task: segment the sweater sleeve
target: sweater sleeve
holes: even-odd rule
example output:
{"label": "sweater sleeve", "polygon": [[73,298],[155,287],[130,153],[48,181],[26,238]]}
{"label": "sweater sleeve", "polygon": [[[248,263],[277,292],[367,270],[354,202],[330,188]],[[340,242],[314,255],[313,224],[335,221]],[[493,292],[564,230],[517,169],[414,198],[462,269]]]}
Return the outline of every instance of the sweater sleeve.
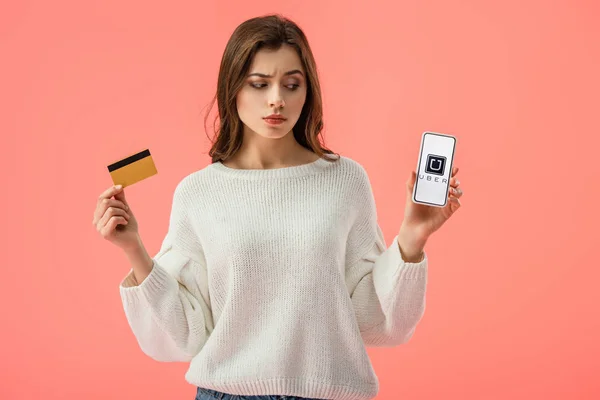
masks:
{"label": "sweater sleeve", "polygon": [[192,229],[187,211],[189,207],[186,203],[182,183],[175,188],[168,231],[159,251],[153,258],[153,266],[151,272],[141,284],[137,284],[132,268],[120,284],[120,293],[127,320],[142,351],[156,361],[190,361],[203,347],[213,329],[213,323],[208,290],[206,265],[204,261],[204,255]]}
{"label": "sweater sleeve", "polygon": [[362,170],[361,177],[358,181],[357,192],[360,196],[357,207],[356,217],[349,234],[347,248],[345,278],[355,312],[360,332],[365,345],[377,347],[389,347],[403,344],[410,340],[425,311],[428,260],[427,255],[418,263],[405,262],[402,257],[396,235],[390,247],[386,246],[382,231],[377,221],[377,215],[374,197],[366,172]]}

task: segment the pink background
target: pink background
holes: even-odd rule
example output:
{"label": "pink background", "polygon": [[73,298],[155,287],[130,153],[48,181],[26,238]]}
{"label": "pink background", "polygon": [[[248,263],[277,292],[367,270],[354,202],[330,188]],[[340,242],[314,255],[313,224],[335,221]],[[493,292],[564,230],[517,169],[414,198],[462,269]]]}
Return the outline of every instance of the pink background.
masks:
{"label": "pink background", "polygon": [[184,381],[185,363],[158,363],[142,354],[126,322],[117,286],[129,268],[121,251],[101,238],[91,224],[97,196],[112,183],[105,167],[113,161],[149,147],[160,174],[131,187],[126,193],[139,219],[142,236],[149,251],[155,254],[166,232],[173,190],[182,177],[207,165],[209,144],[203,129],[203,109],[214,93],[219,62],[227,39],[237,24],[253,16],[278,11],[298,22],[308,35],[321,73],[325,103],[326,145],[362,163],[369,172],[377,202],[380,222],[389,244],[400,226],[405,201],[405,181],[416,162],[421,133],[426,129],[458,136],[456,163],[464,192],[462,209],[429,241],[430,275],[426,313],[412,340],[401,347],[368,349],[381,383],[380,399],[600,399],[599,286],[598,231],[599,175],[598,171],[600,67],[600,7],[593,1],[421,1],[352,2],[332,1],[291,1],[277,8],[272,1],[237,2],[229,1],[7,1],[0,8],[0,131],[2,135],[2,238],[0,399],[193,399],[196,390]]}

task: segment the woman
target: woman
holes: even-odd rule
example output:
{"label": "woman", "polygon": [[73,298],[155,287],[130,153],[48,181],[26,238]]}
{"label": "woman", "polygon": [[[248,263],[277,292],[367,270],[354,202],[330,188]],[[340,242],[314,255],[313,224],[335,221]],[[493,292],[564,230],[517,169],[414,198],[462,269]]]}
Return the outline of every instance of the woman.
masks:
{"label": "woman", "polygon": [[197,387],[197,400],[220,399],[373,399],[380,388],[364,346],[395,346],[409,341],[424,312],[428,260],[423,250],[426,240],[460,207],[458,182],[454,176],[450,183],[456,190],[446,208],[423,207],[409,200],[415,178],[414,170],[407,182],[407,198],[403,223],[391,246],[386,246],[378,223],[373,194],[365,169],[358,163],[322,147],[319,140],[322,127],[322,101],[315,63],[305,35],[296,24],[277,15],[247,20],[235,30],[226,47],[220,68],[216,98],[220,119],[210,165],[185,177],[175,188],[168,232],[156,257],[149,256],[138,234],[138,224],[122,188],[110,187],[100,197],[93,222],[103,237],[123,249],[132,268],[119,287],[127,319],[143,352],[158,361],[190,361],[185,380]]}

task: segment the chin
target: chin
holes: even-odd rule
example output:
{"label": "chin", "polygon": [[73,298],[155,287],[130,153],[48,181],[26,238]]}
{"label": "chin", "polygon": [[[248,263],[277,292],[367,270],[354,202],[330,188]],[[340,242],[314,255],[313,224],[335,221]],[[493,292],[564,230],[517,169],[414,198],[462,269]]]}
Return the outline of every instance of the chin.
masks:
{"label": "chin", "polygon": [[269,131],[265,131],[258,133],[260,136],[271,139],[280,139],[284,137],[291,132],[289,131],[291,130],[282,130],[278,131],[272,130],[267,130]]}
{"label": "chin", "polygon": [[292,131],[292,125],[287,121],[279,126],[266,126],[266,123],[263,122],[261,126],[256,127],[252,130],[260,136],[273,139],[276,139],[284,137]]}

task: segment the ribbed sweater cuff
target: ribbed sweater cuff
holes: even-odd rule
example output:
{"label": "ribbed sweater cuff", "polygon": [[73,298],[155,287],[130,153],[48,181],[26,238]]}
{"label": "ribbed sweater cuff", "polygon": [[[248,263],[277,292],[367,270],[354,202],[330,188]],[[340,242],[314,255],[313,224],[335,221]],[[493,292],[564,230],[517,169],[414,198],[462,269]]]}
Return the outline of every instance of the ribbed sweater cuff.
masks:
{"label": "ribbed sweater cuff", "polygon": [[406,262],[402,259],[398,242],[398,236],[396,236],[386,251],[380,255],[383,259],[378,261],[374,273],[374,277],[376,286],[382,289],[384,293],[392,293],[399,280],[417,280],[426,279],[427,275],[428,259],[426,252],[422,261],[416,263]]}
{"label": "ribbed sweater cuff", "polygon": [[428,258],[426,252],[424,252],[423,259],[419,262],[407,262],[402,259],[397,234],[392,243],[391,255],[394,260],[394,263],[400,267],[395,272],[399,273],[399,278],[404,280],[423,279],[427,277]]}
{"label": "ribbed sweater cuff", "polygon": [[169,273],[154,260],[152,269],[149,275],[138,286],[132,270],[123,281],[120,291],[126,300],[130,302],[139,302],[141,297],[153,298],[158,295],[159,296],[163,295],[171,290],[178,290],[178,283]]}

